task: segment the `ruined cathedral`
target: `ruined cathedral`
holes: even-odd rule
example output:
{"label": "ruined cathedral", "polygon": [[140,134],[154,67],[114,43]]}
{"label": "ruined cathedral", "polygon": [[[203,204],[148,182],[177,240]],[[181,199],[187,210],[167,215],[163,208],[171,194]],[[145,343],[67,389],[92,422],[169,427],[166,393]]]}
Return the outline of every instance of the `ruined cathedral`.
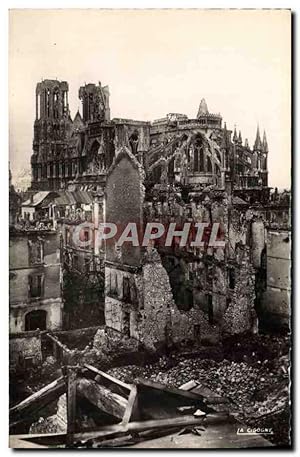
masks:
{"label": "ruined cathedral", "polygon": [[[266,133],[261,134],[258,127],[253,147],[236,129],[230,130],[223,121],[221,115],[210,112],[206,100],[202,99],[193,119],[184,114],[172,113],[152,122],[110,117],[109,86],[86,84],[78,89],[83,111],[71,116],[68,100],[68,82],[45,79],[36,86],[36,113],[31,161],[32,176],[31,191],[42,194],[45,190],[48,199],[56,198],[55,205],[36,203],[35,209],[44,206],[52,219],[57,210],[57,222],[63,241],[63,263],[68,269],[77,268],[79,256],[102,259],[104,296],[103,321],[106,326],[138,341],[149,349],[185,344],[201,344],[205,341],[219,341],[225,336],[246,332],[256,332],[261,325],[289,325],[289,250],[290,228],[289,201],[272,193],[268,183],[268,146]],[[78,197],[88,194],[93,206],[92,220],[113,222],[119,227],[135,221],[141,228],[148,222],[175,223],[181,228],[184,222],[218,224],[225,243],[225,248],[212,247],[205,243],[203,248],[187,245],[182,249],[175,237],[172,246],[167,247],[158,242],[150,248],[124,245],[120,248],[113,242],[107,245],[99,244],[95,235],[91,250],[87,254],[72,244],[70,235],[76,222],[68,220],[70,202],[65,203],[72,193]]]}
{"label": "ruined cathedral", "polygon": [[73,188],[96,190],[105,185],[107,171],[121,147],[127,147],[142,165],[147,173],[147,182],[152,185],[161,184],[184,187],[186,193],[212,185],[221,189],[229,182],[245,196],[247,200],[268,198],[268,172],[267,168],[268,146],[265,131],[262,141],[258,127],[254,145],[251,149],[246,138],[243,143],[241,132],[227,130],[226,123],[222,125],[222,115],[210,113],[206,101],[202,99],[195,119],[190,119],[184,114],[172,113],[161,119],[150,122],[137,121],[129,119],[110,119],[109,96],[109,88],[100,84],[86,84],[79,89],[79,98],[82,103],[82,115],[78,111],[72,120],[68,102],[68,83],[54,80],[44,80],[36,86],[36,118],[34,124],[33,154],[31,159],[32,177],[32,189],[41,190],[55,190]]}

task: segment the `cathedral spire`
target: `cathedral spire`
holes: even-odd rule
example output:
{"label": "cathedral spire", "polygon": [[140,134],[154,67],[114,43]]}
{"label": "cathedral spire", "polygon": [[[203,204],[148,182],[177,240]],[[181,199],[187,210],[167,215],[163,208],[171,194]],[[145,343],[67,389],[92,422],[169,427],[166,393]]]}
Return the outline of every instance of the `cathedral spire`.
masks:
{"label": "cathedral spire", "polygon": [[236,143],[238,139],[236,128],[236,124],[234,128],[233,142]]}
{"label": "cathedral spire", "polygon": [[208,109],[207,104],[204,98],[203,97],[200,103],[197,117],[197,118],[201,116],[209,114],[209,113]]}
{"label": "cathedral spire", "polygon": [[238,144],[241,145],[242,145],[242,137],[240,129],[239,131],[238,140]]}
{"label": "cathedral spire", "polygon": [[266,134],[265,129],[263,135],[262,148],[263,152],[266,152],[267,154],[268,150],[268,146]]}
{"label": "cathedral spire", "polygon": [[257,127],[256,139],[255,140],[254,146],[254,150],[260,150],[262,146],[261,141],[259,128],[259,124]]}
{"label": "cathedral spire", "polygon": [[245,138],[245,140],[244,147],[249,149],[249,143],[247,138]]}
{"label": "cathedral spire", "polygon": [[224,124],[223,133],[222,144],[222,148],[226,148],[228,145],[228,134],[226,122]]}

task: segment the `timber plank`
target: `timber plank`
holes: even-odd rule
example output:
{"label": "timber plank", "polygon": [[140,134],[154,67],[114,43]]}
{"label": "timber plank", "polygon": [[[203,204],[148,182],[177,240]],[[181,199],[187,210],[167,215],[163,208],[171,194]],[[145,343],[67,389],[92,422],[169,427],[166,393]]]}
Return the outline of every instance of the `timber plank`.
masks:
{"label": "timber plank", "polygon": [[[28,420],[28,415],[39,410],[57,398],[61,395],[66,392],[66,385],[65,378],[62,376],[28,397],[18,404],[13,407],[9,409],[10,417],[10,422],[14,422],[23,417],[25,421]],[[25,415],[27,416],[25,419]]]}
{"label": "timber plank", "polygon": [[138,409],[138,403],[137,386],[133,385],[129,396],[125,412],[123,418],[122,423],[125,425],[129,423],[131,418],[137,419]]}
{"label": "timber plank", "polygon": [[195,400],[199,403],[199,400],[203,400],[204,398],[202,395],[183,390],[175,387],[170,387],[154,381],[138,379],[137,384],[142,387],[153,389],[169,394],[173,396],[190,400]]}
{"label": "timber plank", "polygon": [[131,385],[127,384],[116,378],[92,366],[93,365],[84,364],[84,367],[90,371],[97,376],[101,377],[104,380],[111,383],[116,385],[120,388],[128,395],[130,394],[131,389]]}
{"label": "timber plank", "polygon": [[79,378],[77,382],[77,391],[80,396],[85,398],[91,403],[98,408],[106,413],[119,419],[123,419],[126,408],[128,403],[126,399],[118,394],[113,393],[112,391],[92,380],[84,378]]}
{"label": "timber plank", "polygon": [[68,367],[68,371],[67,384],[68,385],[67,392],[67,444],[72,446],[73,440],[73,435],[75,431],[76,417],[76,394],[77,390],[76,381],[77,374],[76,370]]}

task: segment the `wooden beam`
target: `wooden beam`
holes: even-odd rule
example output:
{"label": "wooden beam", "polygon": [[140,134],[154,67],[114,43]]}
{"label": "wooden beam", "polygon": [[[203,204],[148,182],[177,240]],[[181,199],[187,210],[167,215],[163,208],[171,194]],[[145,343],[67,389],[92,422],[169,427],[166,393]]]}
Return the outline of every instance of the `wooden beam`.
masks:
{"label": "wooden beam", "polygon": [[90,371],[97,376],[101,378],[105,381],[116,385],[123,390],[126,395],[129,395],[131,391],[131,385],[127,384],[116,378],[92,366],[84,363],[84,367],[88,369]]}
{"label": "wooden beam", "polygon": [[180,390],[189,391],[190,391],[196,387],[197,387],[198,383],[194,380],[191,380],[186,383],[182,384],[179,388]]}
{"label": "wooden beam", "polygon": [[24,400],[10,409],[9,411],[10,417],[10,422],[18,421],[21,418],[28,421],[28,416],[34,412],[36,412],[57,398],[61,395],[66,392],[66,385],[64,377],[62,376],[28,397]]}
{"label": "wooden beam", "polygon": [[[88,432],[74,433],[74,443],[78,445],[83,445],[93,440],[99,440],[100,443],[102,438],[103,440],[110,439],[117,437],[133,432],[141,432],[149,430],[159,430],[185,427],[189,425],[217,424],[225,420],[228,424],[228,415],[220,414],[210,414],[204,419],[203,417],[197,418],[191,415],[182,416],[174,418],[130,422],[125,425],[123,423],[101,427],[97,430]],[[55,443],[60,444],[66,441],[67,434],[38,434],[36,435],[13,435],[11,436],[22,440],[26,440],[42,444],[54,445]]]}
{"label": "wooden beam", "polygon": [[207,403],[213,405],[213,404],[217,404],[230,403],[228,399],[224,397],[221,396],[215,392],[205,386],[204,386],[199,383],[198,384],[195,388],[192,388],[191,392],[202,396],[206,399]]}
{"label": "wooden beam", "polygon": [[72,352],[70,349],[54,336],[48,333],[45,335],[55,343],[68,354]]}
{"label": "wooden beam", "polygon": [[125,412],[123,417],[122,424],[126,425],[127,424],[128,424],[131,418],[136,420],[137,418],[138,420],[137,414],[138,416],[138,405],[137,386],[133,385],[129,396]]}
{"label": "wooden beam", "polygon": [[68,367],[67,370],[67,445],[72,447],[76,423],[76,394],[77,388],[76,383],[77,373],[76,369]]}
{"label": "wooden beam", "polygon": [[198,402],[204,400],[203,396],[199,394],[197,394],[177,388],[164,385],[157,382],[152,381],[148,380],[141,380],[139,379],[137,383],[140,387],[158,390],[169,394],[175,396],[191,400],[194,400]]}
{"label": "wooden beam", "polygon": [[20,439],[15,437],[15,435],[11,435],[9,438],[9,447],[15,449],[25,449],[30,448],[28,449],[39,448],[47,448],[47,446],[40,445],[29,441],[23,440]]}
{"label": "wooden beam", "polygon": [[190,425],[198,425],[203,424],[203,417],[199,418],[189,415],[184,416],[173,418],[154,420],[140,421],[130,422],[125,425],[121,423],[109,426],[101,427],[97,431],[93,432],[88,432],[74,435],[74,440],[82,443],[83,444],[87,443],[88,441],[96,439],[101,441],[101,438],[105,439],[110,438],[114,438],[120,436],[124,434],[135,432],[141,432],[146,430],[155,429],[168,429],[173,428],[184,427]]}
{"label": "wooden beam", "polygon": [[100,385],[93,380],[84,378],[80,378],[77,382],[77,391],[80,396],[85,398],[91,402],[94,405],[106,413],[118,418],[119,419],[123,419],[126,410],[127,404],[127,400],[123,397],[111,391],[105,387]]}
{"label": "wooden beam", "polygon": [[66,443],[67,435],[66,433],[49,433],[47,434],[22,434],[18,435],[10,434],[9,438],[12,440],[16,440],[15,439],[24,441],[31,442],[47,446],[60,446]]}

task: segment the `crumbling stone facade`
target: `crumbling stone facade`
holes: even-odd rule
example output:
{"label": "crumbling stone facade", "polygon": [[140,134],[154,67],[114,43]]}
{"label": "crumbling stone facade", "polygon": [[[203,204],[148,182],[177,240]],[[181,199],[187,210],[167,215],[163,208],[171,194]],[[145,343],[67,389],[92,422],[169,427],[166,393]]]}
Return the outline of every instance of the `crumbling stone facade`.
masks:
{"label": "crumbling stone facade", "polygon": [[61,293],[61,268],[59,242],[59,234],[54,230],[27,230],[12,230],[10,234],[10,267],[9,276],[10,298],[10,333],[18,333],[27,331],[52,329],[51,330],[62,328],[62,321],[63,303]]}
{"label": "crumbling stone facade", "polygon": [[40,365],[42,361],[42,352],[41,335],[39,331],[28,331],[30,332],[14,334],[10,335],[9,346],[9,363],[11,371],[23,371]]}
{"label": "crumbling stone facade", "polygon": [[290,312],[291,290],[291,230],[289,224],[276,226],[277,224],[270,224],[267,228],[267,244],[266,267],[266,289],[263,298],[262,317],[264,321],[269,320],[269,324],[276,328],[281,326],[290,327]]}
{"label": "crumbling stone facade", "polygon": [[177,239],[168,249],[158,239],[152,247],[153,252],[126,242],[119,247],[115,239],[92,247],[90,253],[76,252],[69,241],[77,222],[62,223],[65,252],[65,268],[72,269],[88,256],[92,259],[101,258],[101,265],[105,264],[105,321],[107,326],[138,340],[150,348],[182,343],[199,344],[207,338],[216,341],[227,335],[257,330],[257,314],[260,319],[264,311],[264,300],[267,284],[268,221],[285,216],[278,202],[272,201],[268,184],[268,145],[265,131],[262,138],[258,127],[252,149],[247,139],[243,142],[241,132],[229,130],[219,114],[210,113],[206,102],[202,98],[196,117],[190,120],[185,114],[171,113],[164,118],[149,122],[126,119],[110,119],[108,86],[87,84],[79,89],[79,96],[83,104],[83,115],[78,112],[72,121],[67,101],[68,86],[66,82],[47,80],[37,85],[37,109],[32,160],[32,189],[46,190],[61,189],[89,191],[98,206],[93,211],[92,218],[96,226],[93,238],[97,239],[97,223],[104,221],[116,224],[118,228],[117,238],[129,222],[137,225],[139,239],[147,222],[159,222],[167,226],[173,222],[179,229],[185,223],[206,223],[210,229],[215,222],[219,224],[218,238],[224,240],[226,247],[211,247],[205,237],[204,247],[194,247],[189,243],[182,249]]}
{"label": "crumbling stone facade", "polygon": [[149,349],[180,344],[199,344],[203,341],[213,337],[216,341],[229,334],[252,331],[256,316],[254,308],[255,289],[253,268],[251,264],[249,243],[252,219],[247,213],[248,206],[245,202],[221,189],[207,188],[202,191],[192,191],[191,200],[184,201],[178,189],[162,187],[147,193],[144,188],[145,174],[140,164],[128,148],[121,149],[108,173],[106,191],[106,221],[114,223],[123,228],[129,222],[134,222],[143,228],[148,221],[158,220],[166,224],[174,221],[180,223],[186,220],[206,222],[211,226],[217,221],[220,225],[220,230],[225,240],[225,248],[205,246],[201,249],[190,245],[180,248],[177,244],[168,248],[159,242],[153,247],[133,246],[129,242],[117,247],[117,239],[107,241],[106,250],[106,286],[105,309],[106,325],[137,339]]}

